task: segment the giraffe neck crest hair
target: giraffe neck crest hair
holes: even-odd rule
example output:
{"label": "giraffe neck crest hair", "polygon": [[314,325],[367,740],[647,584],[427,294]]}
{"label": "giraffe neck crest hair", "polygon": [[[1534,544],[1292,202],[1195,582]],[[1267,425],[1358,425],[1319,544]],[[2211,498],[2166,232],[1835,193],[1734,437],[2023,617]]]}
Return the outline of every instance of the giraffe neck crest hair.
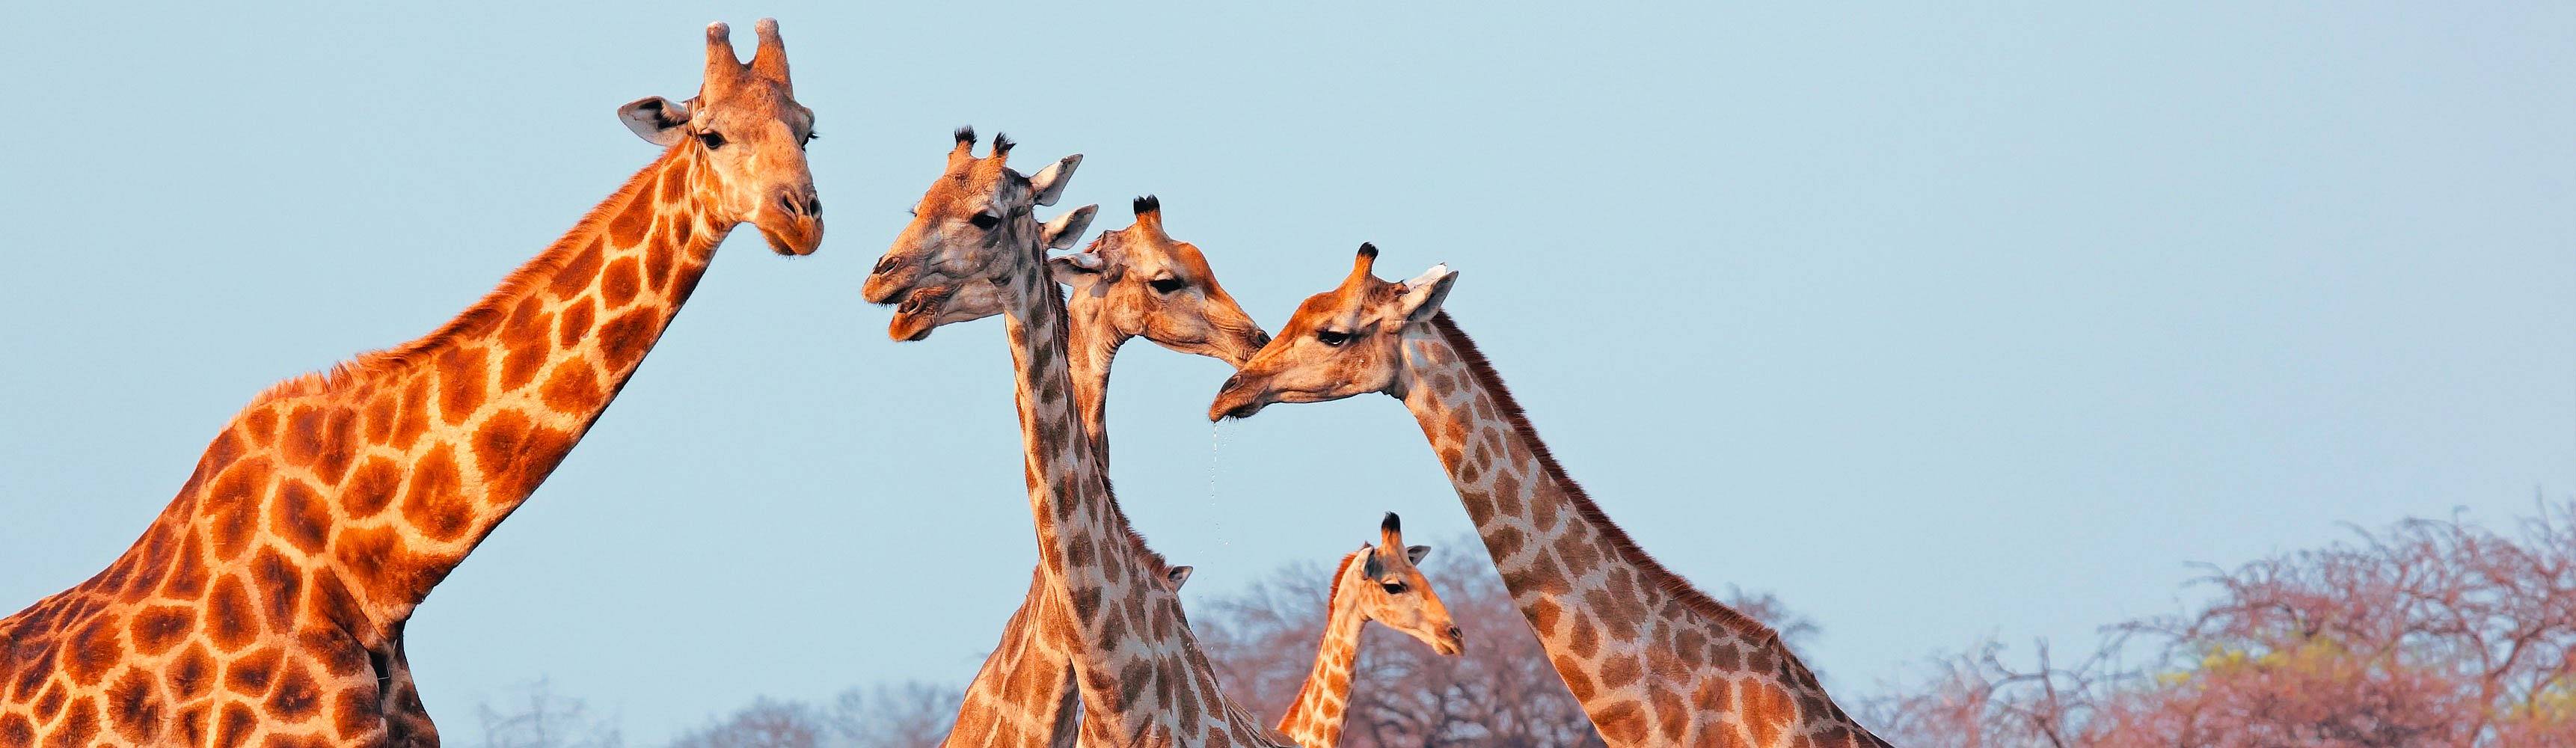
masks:
{"label": "giraffe neck crest hair", "polygon": [[1488,360],[1443,311],[1403,335],[1404,400],[1429,439],[1514,600],[1551,656],[1552,663],[1611,747],[1732,741],[1751,746],[1811,745],[1838,748],[1887,745],[1847,716],[1772,629],[1708,597],[1639,548],[1556,462]]}

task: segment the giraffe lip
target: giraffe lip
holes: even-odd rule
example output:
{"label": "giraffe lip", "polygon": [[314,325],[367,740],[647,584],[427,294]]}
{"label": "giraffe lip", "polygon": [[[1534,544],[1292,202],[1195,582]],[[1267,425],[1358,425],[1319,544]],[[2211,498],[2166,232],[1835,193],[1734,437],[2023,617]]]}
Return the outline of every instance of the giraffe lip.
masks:
{"label": "giraffe lip", "polygon": [[[823,231],[822,221],[818,218],[805,218],[798,220],[781,222],[773,221],[756,221],[755,225],[775,253],[782,256],[800,256],[809,255],[818,250]],[[785,223],[774,227],[772,223]]]}
{"label": "giraffe lip", "polygon": [[949,285],[918,286],[904,296],[889,324],[888,333],[890,338],[902,342],[916,342],[927,338],[939,325],[939,313],[955,289]]}

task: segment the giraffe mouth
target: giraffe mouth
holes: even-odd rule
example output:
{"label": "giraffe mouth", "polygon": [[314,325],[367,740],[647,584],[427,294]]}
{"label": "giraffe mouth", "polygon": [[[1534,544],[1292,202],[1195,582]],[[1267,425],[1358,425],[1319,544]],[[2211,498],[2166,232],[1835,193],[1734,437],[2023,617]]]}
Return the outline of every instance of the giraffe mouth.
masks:
{"label": "giraffe mouth", "polygon": [[954,290],[945,286],[929,286],[915,289],[898,305],[894,317],[890,320],[888,332],[890,339],[901,342],[916,342],[927,338],[939,326],[941,309]]}
{"label": "giraffe mouth", "polygon": [[1448,628],[1441,637],[1434,640],[1433,647],[1438,655],[1455,657],[1463,654],[1464,648],[1463,634],[1457,627],[1453,626]]}

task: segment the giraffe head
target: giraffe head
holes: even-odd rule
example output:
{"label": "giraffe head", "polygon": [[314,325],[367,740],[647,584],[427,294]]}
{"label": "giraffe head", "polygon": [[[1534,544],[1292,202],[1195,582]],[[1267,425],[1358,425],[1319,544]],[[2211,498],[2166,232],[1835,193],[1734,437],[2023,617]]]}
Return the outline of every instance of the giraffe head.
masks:
{"label": "giraffe head", "polygon": [[901,302],[909,312],[944,322],[953,316],[944,311],[954,302],[1001,304],[1000,289],[972,287],[1007,285],[1017,276],[1041,271],[1044,250],[1070,248],[1088,225],[1097,206],[1083,206],[1042,225],[1033,216],[1034,207],[1055,204],[1082,158],[1077,153],[1054,162],[1026,177],[1006,165],[1012,145],[1006,136],[997,136],[989,154],[981,159],[972,154],[977,140],[971,128],[960,128],[944,169],[913,210],[913,218],[875,267],[862,289],[863,298],[878,304]]}
{"label": "giraffe head", "polygon": [[1375,621],[1422,641],[1440,654],[1454,656],[1463,652],[1463,634],[1417,564],[1430,552],[1429,546],[1403,544],[1398,514],[1388,512],[1382,522],[1380,543],[1364,547],[1356,554],[1361,556],[1334,585],[1360,585],[1352,591],[1359,611],[1365,619]]}
{"label": "giraffe head", "polygon": [[1374,245],[1362,244],[1349,274],[1337,288],[1307,298],[1277,336],[1226,382],[1209,409],[1210,420],[1249,417],[1273,402],[1295,403],[1328,401],[1370,392],[1384,392],[1401,397],[1410,387],[1404,365],[1402,340],[1407,333],[1426,330],[1458,275],[1441,264],[1412,279],[1395,283],[1380,280],[1371,272],[1378,253]]}
{"label": "giraffe head", "polygon": [[705,70],[698,96],[680,103],[654,95],[621,107],[620,117],[630,129],[649,142],[687,153],[675,154],[700,166],[695,198],[705,204],[712,218],[726,226],[748,221],[758,228],[775,251],[782,254],[809,254],[817,248],[823,232],[819,201],[805,155],[805,147],[814,136],[812,111],[795,101],[784,49],[775,19],[761,19],[755,26],[759,44],[750,64],[740,62],[729,39],[729,28],[721,22],[708,26]]}
{"label": "giraffe head", "polygon": [[[1130,227],[1103,233],[1081,251],[1049,259],[1053,278],[1071,288],[1068,309],[1076,320],[1096,320],[1112,329],[1121,340],[1140,336],[1177,352],[1209,356],[1240,367],[1270,339],[1218,282],[1200,250],[1191,243],[1175,240],[1164,232],[1159,198],[1145,195],[1132,202],[1137,220]],[[904,305],[890,324],[889,335],[899,340],[919,340],[938,326],[990,316],[1002,312],[1000,294],[986,288],[962,288],[942,305]]]}

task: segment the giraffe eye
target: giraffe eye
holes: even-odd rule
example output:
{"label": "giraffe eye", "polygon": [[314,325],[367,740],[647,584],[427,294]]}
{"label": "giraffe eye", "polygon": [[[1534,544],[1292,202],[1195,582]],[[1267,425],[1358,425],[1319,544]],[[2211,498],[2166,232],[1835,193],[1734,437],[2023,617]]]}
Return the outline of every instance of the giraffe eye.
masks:
{"label": "giraffe eye", "polygon": [[711,130],[700,132],[697,137],[704,147],[710,150],[719,148],[726,144],[727,140],[720,134]]}
{"label": "giraffe eye", "polygon": [[975,214],[969,219],[970,223],[980,229],[988,230],[999,224],[999,217],[988,212]]}
{"label": "giraffe eye", "polygon": [[1346,343],[1350,337],[1348,333],[1329,330],[1319,330],[1316,334],[1317,341],[1329,347],[1339,347]]}
{"label": "giraffe eye", "polygon": [[1186,282],[1176,277],[1155,278],[1148,284],[1159,294],[1168,294],[1180,290],[1186,286]]}
{"label": "giraffe eye", "polygon": [[1404,593],[1407,588],[1405,584],[1400,582],[1391,582],[1387,583],[1383,583],[1382,587],[1386,593],[1393,595],[1399,595]]}

